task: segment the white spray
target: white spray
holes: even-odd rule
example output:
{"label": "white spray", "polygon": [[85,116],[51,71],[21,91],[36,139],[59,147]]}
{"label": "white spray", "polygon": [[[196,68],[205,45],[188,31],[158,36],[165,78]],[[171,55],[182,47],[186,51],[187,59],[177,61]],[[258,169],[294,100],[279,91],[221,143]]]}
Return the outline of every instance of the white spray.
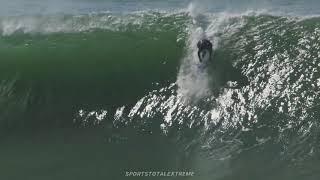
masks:
{"label": "white spray", "polygon": [[[188,8],[188,12],[192,19],[192,24],[188,28],[189,34],[189,38],[187,42],[187,52],[182,62],[178,76],[177,80],[178,88],[178,94],[187,99],[188,100],[195,100],[212,95],[210,85],[210,81],[214,80],[214,77],[212,77],[208,74],[207,69],[204,64],[201,64],[198,59],[197,52],[198,51],[197,46],[198,41],[205,38],[209,40],[213,43],[213,53],[218,47],[221,37],[226,35],[226,34],[230,35],[234,33],[233,31],[237,30],[242,23],[236,23],[236,25],[229,22],[234,16],[226,12],[213,14],[211,13],[207,13],[204,7],[199,4],[191,3]],[[210,59],[213,61],[215,59]]]}

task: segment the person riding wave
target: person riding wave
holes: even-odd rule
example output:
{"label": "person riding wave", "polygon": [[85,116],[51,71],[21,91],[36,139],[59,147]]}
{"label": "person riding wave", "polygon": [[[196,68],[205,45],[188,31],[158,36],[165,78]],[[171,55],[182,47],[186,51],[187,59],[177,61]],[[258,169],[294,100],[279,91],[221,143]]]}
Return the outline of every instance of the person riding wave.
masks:
{"label": "person riding wave", "polygon": [[199,41],[198,41],[197,45],[198,49],[198,54],[199,60],[201,63],[207,61],[211,58],[213,50],[212,49],[212,43],[207,39],[203,39]]}

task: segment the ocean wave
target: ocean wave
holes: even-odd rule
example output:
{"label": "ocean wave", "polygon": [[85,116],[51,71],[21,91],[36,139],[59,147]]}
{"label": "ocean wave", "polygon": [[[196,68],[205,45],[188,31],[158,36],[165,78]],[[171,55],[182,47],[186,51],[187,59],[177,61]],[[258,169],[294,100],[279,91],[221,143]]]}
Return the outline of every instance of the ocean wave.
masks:
{"label": "ocean wave", "polygon": [[[122,127],[132,127],[137,130],[149,134],[159,131],[165,135],[175,138],[186,154],[196,154],[194,168],[203,168],[204,161],[209,172],[212,166],[223,169],[223,163],[238,162],[249,162],[251,157],[259,159],[251,164],[255,165],[267,162],[262,169],[271,172],[274,168],[273,164],[293,166],[306,162],[318,156],[319,129],[320,77],[319,69],[320,63],[320,22],[318,17],[277,16],[251,12],[242,14],[218,13],[210,13],[206,14],[195,12],[171,14],[153,13],[128,14],[120,16],[106,13],[74,16],[54,16],[2,17],[0,45],[1,58],[0,105],[1,109],[0,113],[1,127],[5,128],[20,127],[82,127],[103,127],[107,124],[109,129],[116,130]],[[203,69],[199,68],[196,45],[197,41],[205,37],[212,41],[214,45],[213,62]],[[240,83],[242,75],[247,78],[248,84],[230,89],[229,84]],[[248,174],[252,169],[243,170],[240,166],[235,169]],[[260,158],[261,153],[272,160]]]}
{"label": "ocean wave", "polygon": [[184,24],[187,18],[185,14],[182,13],[170,14],[158,12],[138,12],[125,15],[115,15],[111,13],[103,12],[105,13],[95,13],[75,15],[40,15],[16,16],[0,17],[0,31],[3,36],[9,36],[17,33],[34,34],[70,33],[86,32],[94,30],[126,31],[128,30],[132,31],[136,30],[137,31],[142,29],[146,30],[151,29],[156,32],[157,31],[170,30],[170,28],[178,28]]}

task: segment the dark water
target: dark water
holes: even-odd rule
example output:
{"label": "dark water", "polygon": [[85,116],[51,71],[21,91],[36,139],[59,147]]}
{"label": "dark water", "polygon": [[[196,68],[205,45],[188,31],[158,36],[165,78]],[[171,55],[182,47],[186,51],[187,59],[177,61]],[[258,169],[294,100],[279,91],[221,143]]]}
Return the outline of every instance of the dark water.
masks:
{"label": "dark water", "polygon": [[[181,179],[228,180],[239,179],[304,179],[311,180],[320,178],[319,144],[320,62],[319,54],[320,20],[317,16],[292,16],[253,11],[243,13],[211,12],[199,13],[193,4],[187,10],[176,12],[146,11],[121,14],[112,12],[71,14],[4,15],[0,17],[0,145],[0,179]],[[214,43],[214,54],[211,62],[205,67],[199,64],[196,57],[196,41],[204,35]],[[125,171],[194,171],[195,177],[125,177]],[[140,6],[126,6],[136,10]],[[241,86],[229,88],[235,83]],[[177,7],[183,3],[173,2]],[[299,7],[297,2],[293,7]]]}

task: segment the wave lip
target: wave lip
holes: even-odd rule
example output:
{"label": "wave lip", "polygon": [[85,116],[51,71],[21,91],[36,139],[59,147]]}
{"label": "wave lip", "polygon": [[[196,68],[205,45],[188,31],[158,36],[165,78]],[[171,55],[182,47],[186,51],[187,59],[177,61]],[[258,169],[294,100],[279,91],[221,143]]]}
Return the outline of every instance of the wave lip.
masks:
{"label": "wave lip", "polygon": [[9,36],[16,33],[33,34],[69,33],[73,33],[84,32],[94,30],[124,31],[130,30],[131,31],[142,29],[151,29],[154,31],[162,31],[169,28],[179,28],[187,19],[186,13],[175,13],[139,12],[121,15],[117,15],[105,12],[103,13],[95,13],[76,15],[47,15],[25,16],[18,16],[0,17],[0,31],[3,36]]}

